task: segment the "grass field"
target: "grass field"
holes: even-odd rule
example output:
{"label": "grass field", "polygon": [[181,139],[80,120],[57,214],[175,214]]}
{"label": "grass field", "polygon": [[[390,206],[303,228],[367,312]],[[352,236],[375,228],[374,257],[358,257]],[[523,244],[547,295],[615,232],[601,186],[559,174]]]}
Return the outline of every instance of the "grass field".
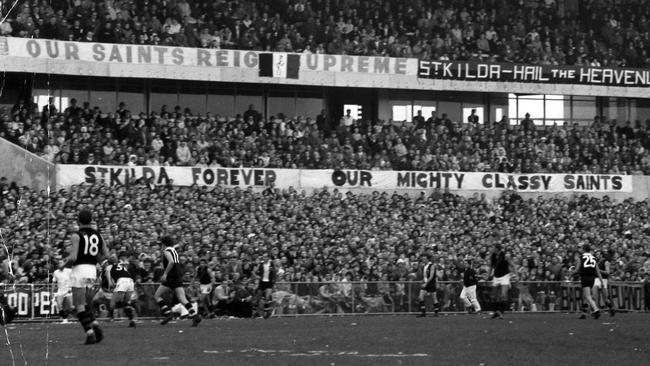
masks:
{"label": "grass field", "polygon": [[[0,350],[0,366],[12,365],[10,347],[17,365],[112,365],[334,365],[573,365],[650,365],[650,314],[619,314],[613,318],[606,315],[598,319],[578,320],[576,314],[507,314],[504,320],[491,320],[485,315],[452,315],[420,319],[409,316],[323,317],[252,319],[205,320],[196,328],[191,328],[189,321],[181,321],[162,326],[153,321],[142,321],[136,329],[127,328],[126,322],[102,323],[106,337],[102,344],[83,346],[84,336],[78,324],[44,324],[40,323],[10,324],[6,329],[11,342],[11,347],[4,341]],[[46,339],[49,334],[50,347],[46,363]]]}

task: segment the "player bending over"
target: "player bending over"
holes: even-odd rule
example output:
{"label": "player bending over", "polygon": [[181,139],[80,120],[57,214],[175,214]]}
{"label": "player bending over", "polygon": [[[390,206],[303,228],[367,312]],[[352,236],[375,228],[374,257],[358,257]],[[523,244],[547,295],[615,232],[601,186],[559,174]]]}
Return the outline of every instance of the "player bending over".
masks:
{"label": "player bending over", "polygon": [[166,293],[171,292],[188,311],[193,320],[192,326],[196,326],[200,323],[201,319],[200,315],[195,311],[191,303],[187,300],[182,280],[183,276],[183,268],[177,252],[173,246],[173,241],[170,236],[165,236],[160,240],[164,246],[163,255],[163,265],[165,269],[161,279],[161,283],[156,292],[154,297],[160,308],[162,314],[165,318],[161,322],[162,325],[167,324],[173,317],[170,306],[166,304],[162,296]]}
{"label": "player bending over", "polygon": [[602,276],[597,265],[596,259],[592,253],[589,244],[583,244],[583,252],[578,260],[577,267],[572,267],[580,276],[582,291],[582,296],[583,300],[582,307],[582,312],[579,319],[585,319],[590,306],[592,310],[592,317],[597,320],[600,316],[600,312],[596,303],[592,297],[592,290],[596,277],[602,281]]}
{"label": "player bending over", "polygon": [[85,344],[99,343],[103,338],[103,333],[98,323],[95,319],[92,309],[92,301],[97,280],[97,271],[96,266],[100,259],[108,257],[109,253],[100,233],[91,227],[92,215],[90,211],[83,209],[78,213],[79,230],[71,236],[72,245],[66,263],[73,266],[70,274],[72,290],[73,302],[79,321],[87,336]]}
{"label": "player bending over", "polygon": [[67,261],[59,260],[57,264],[58,268],[53,273],[52,278],[52,282],[55,287],[53,294],[53,298],[55,299],[60,316],[64,324],[68,324],[68,316],[72,311],[72,294],[70,274],[71,274],[71,269],[65,267]]}
{"label": "player bending over", "polygon": [[115,286],[111,302],[111,309],[117,310],[122,309],[129,320],[129,327],[135,328],[136,324],[134,319],[135,313],[135,309],[132,302],[132,296],[134,291],[133,270],[132,266],[129,261],[129,257],[126,252],[120,252],[118,256],[118,263],[112,265],[108,273],[108,279],[111,287]]}
{"label": "player bending over", "polygon": [[431,294],[434,304],[434,313],[437,317],[440,309],[440,306],[436,295],[437,287],[437,268],[434,262],[434,258],[433,254],[426,254],[427,262],[424,266],[422,271],[423,277],[423,282],[419,294],[419,303],[421,312],[417,317],[426,317],[426,312],[425,297]]}
{"label": "player bending over", "polygon": [[508,294],[511,285],[510,280],[511,274],[516,272],[514,267],[509,257],[504,250],[501,244],[497,243],[491,256],[491,266],[488,278],[492,277],[494,308],[492,319],[498,318],[502,318],[505,311],[509,309],[509,299]]}

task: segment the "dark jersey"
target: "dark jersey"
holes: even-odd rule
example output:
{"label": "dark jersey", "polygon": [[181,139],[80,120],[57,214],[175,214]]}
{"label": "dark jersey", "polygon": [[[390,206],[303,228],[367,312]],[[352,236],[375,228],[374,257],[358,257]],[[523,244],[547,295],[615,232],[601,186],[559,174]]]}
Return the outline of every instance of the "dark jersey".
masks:
{"label": "dark jersey", "polygon": [[596,269],[597,263],[595,257],[590,253],[589,252],[581,254],[580,271],[580,277],[597,277]]}
{"label": "dark jersey", "polygon": [[508,261],[506,258],[505,252],[498,253],[493,253],[491,256],[491,265],[494,269],[494,277],[502,277],[506,275],[510,272]]}
{"label": "dark jersey", "polygon": [[78,231],[79,239],[79,246],[76,260],[74,265],[86,264],[95,265],[97,264],[100,253],[103,253],[103,240],[99,232],[91,228],[82,228]]}
{"label": "dark jersey", "polygon": [[473,286],[478,284],[478,280],[476,275],[476,271],[472,268],[468,266],[467,266],[464,272],[463,277],[463,284],[466,288],[467,287]]}
{"label": "dark jersey", "polygon": [[606,265],[609,261],[605,258],[601,258],[599,261],[598,265],[601,273],[602,278],[605,279],[609,277],[609,275],[607,271],[607,265]]}
{"label": "dark jersey", "polygon": [[199,267],[197,271],[197,277],[199,281],[200,284],[204,285],[211,284],[212,282],[212,278],[210,273],[210,269],[208,268]]}
{"label": "dark jersey", "polygon": [[131,272],[130,264],[122,262],[115,265],[113,265],[110,272],[112,280],[116,282],[118,279],[123,278],[129,278],[133,279],[133,276]]}

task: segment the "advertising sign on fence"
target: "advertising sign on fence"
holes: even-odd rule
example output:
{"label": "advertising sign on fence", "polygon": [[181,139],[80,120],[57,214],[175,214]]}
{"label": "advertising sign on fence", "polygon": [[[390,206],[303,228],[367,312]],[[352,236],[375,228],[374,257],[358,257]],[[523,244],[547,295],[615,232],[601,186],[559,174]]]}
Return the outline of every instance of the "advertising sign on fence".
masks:
{"label": "advertising sign on fence", "polygon": [[[346,313],[410,313],[419,311],[419,282],[387,282],[322,282],[294,283],[280,282],[274,287],[273,298],[276,315],[296,315]],[[581,309],[581,289],[579,283],[569,282],[519,282],[514,284],[509,292],[510,310],[527,312],[542,311],[564,311],[575,312]],[[0,286],[0,293],[5,295],[10,306],[17,309],[16,319],[36,319],[56,316],[57,312],[55,301],[51,297],[48,285],[33,284]],[[609,283],[615,308],[620,311],[650,311],[650,302],[647,285],[642,283]],[[437,291],[439,301],[444,312],[462,312],[466,310],[460,296],[462,286],[457,282],[440,282]],[[153,297],[158,284],[149,283],[136,285],[136,309],[139,316],[144,317],[159,316],[159,309]],[[477,289],[477,297],[484,311],[492,310],[492,287],[482,282]],[[96,309],[106,309],[109,305],[106,299],[103,303],[97,304]],[[230,310],[227,305],[220,315],[227,315]],[[432,303],[426,304],[431,309]],[[601,298],[601,306],[605,305]]]}

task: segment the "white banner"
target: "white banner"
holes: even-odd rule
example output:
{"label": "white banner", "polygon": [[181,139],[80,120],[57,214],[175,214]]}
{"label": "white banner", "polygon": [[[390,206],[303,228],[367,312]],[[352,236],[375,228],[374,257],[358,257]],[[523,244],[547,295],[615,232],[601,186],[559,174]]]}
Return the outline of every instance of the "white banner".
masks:
{"label": "white banner", "polygon": [[101,183],[108,186],[116,186],[132,184],[141,181],[146,181],[151,184],[158,185],[190,186],[195,185],[202,186],[247,187],[267,187],[272,184],[279,188],[295,187],[299,179],[300,170],[284,169],[242,168],[211,168],[189,167],[139,166],[134,167],[116,166],[72,165],[57,165],[57,186],[62,187],[67,187],[72,185]]}
{"label": "white banner", "polygon": [[[564,84],[548,83],[544,73],[529,65],[523,65],[522,77],[512,79],[493,77],[497,74],[506,74],[508,70],[496,64],[484,64],[480,70],[487,68],[489,79],[473,78],[474,73],[469,66],[463,68],[464,72],[454,74],[451,67],[446,64],[439,66],[441,78],[436,77],[436,62],[430,65],[413,58],[401,58],[374,56],[307,54],[300,53],[299,79],[274,78],[272,83],[281,84],[374,88],[491,92],[529,93],[533,90],[539,94],[555,94],[593,96],[648,97],[645,88],[626,87],[630,78],[639,81],[634,83],[646,86],[650,81],[647,70],[638,72],[631,69],[613,72],[611,78],[605,69],[585,68],[577,70],[555,69],[558,78],[565,75],[567,80],[579,79],[580,84]],[[0,63],[7,72],[39,73],[101,77],[161,78],[179,80],[195,80],[220,82],[269,83],[268,79],[259,78],[259,52],[246,50],[225,50],[147,45],[112,44],[89,42],[79,42],[9,37],[0,37]],[[612,85],[607,80],[617,81]]]}
{"label": "white banner", "polygon": [[514,174],[490,172],[439,172],[405,171],[329,170],[273,169],[255,168],[209,168],[187,167],[155,167],[141,166],[135,167],[113,166],[57,165],[57,184],[64,187],[79,184],[88,184],[101,183],[111,186],[130,184],[142,179],[156,185],[200,186],[253,187],[267,187],[272,183],[279,188],[311,189],[330,188],[381,190],[405,189],[422,190],[438,189],[454,191],[494,191],[513,189],[522,192],[633,192],[632,175],[555,174]]}
{"label": "white banner", "polygon": [[415,189],[419,190],[432,189],[447,189],[451,191],[483,191],[512,189],[522,192],[632,192],[632,177],[627,175],[558,174],[521,174],[468,172],[381,171],[349,170],[303,170],[300,175],[303,188],[325,186],[347,188],[365,188],[379,190],[404,189]]}
{"label": "white banner", "polygon": [[[6,38],[0,37],[0,44],[6,44],[6,55],[33,59],[75,61],[87,62],[141,65],[189,66],[209,68],[222,67],[252,69],[258,69],[258,51],[159,46],[145,45],[91,43],[38,39]],[[417,59],[396,58],[372,56],[326,55],[320,54],[300,54],[302,70],[344,73],[369,73],[417,76],[418,71]]]}

